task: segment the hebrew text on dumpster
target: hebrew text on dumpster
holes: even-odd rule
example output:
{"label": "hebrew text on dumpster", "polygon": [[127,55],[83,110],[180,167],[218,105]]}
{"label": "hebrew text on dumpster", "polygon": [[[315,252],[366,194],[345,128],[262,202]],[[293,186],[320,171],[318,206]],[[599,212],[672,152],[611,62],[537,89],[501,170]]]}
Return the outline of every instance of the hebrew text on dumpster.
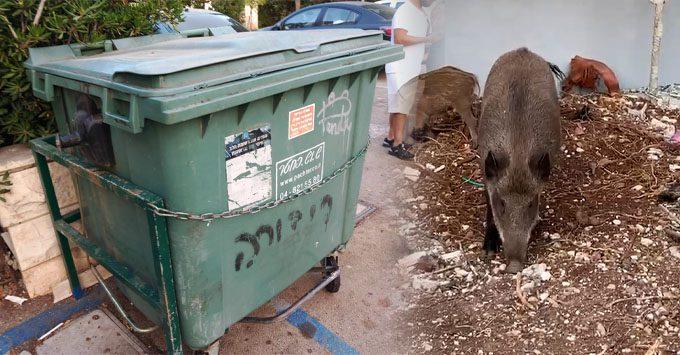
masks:
{"label": "hebrew text on dumpster", "polygon": [[270,199],[272,190],[272,179],[271,134],[269,126],[259,128],[225,137],[225,149],[226,171],[228,202],[228,210],[233,210],[245,207]]}
{"label": "hebrew text on dumpster", "polygon": [[331,213],[333,206],[333,199],[331,195],[326,194],[322,198],[319,205],[317,214],[317,204],[312,204],[309,209],[309,215],[306,211],[294,210],[288,213],[287,217],[277,219],[275,223],[269,224],[266,222],[253,231],[241,233],[236,237],[235,242],[242,249],[236,254],[235,263],[235,271],[238,272],[244,269],[250,269],[254,264],[255,260],[263,249],[263,247],[274,247],[283,240],[290,238],[294,238],[300,230],[303,223],[313,223],[316,215],[317,220],[321,219],[325,226],[325,232],[328,232],[328,225],[331,218]]}
{"label": "hebrew text on dumpster", "polygon": [[284,159],[276,163],[276,194],[276,198],[280,200],[286,198],[291,194],[296,194],[321,182],[323,175],[325,143],[320,143],[314,147]]}

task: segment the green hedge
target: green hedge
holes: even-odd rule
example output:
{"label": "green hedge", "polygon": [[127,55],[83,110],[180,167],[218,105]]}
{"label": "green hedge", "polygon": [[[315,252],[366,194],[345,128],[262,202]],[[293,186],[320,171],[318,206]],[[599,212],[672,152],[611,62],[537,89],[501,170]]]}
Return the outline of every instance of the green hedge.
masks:
{"label": "green hedge", "polygon": [[33,138],[52,133],[56,128],[49,105],[33,97],[26,72],[22,65],[28,55],[28,48],[33,47],[63,44],[95,42],[110,39],[144,35],[152,33],[156,22],[163,21],[176,23],[181,17],[186,0],[141,0],[137,1],[123,0],[45,0],[42,13],[38,16],[40,0],[0,0],[0,92],[0,146],[27,141]]}

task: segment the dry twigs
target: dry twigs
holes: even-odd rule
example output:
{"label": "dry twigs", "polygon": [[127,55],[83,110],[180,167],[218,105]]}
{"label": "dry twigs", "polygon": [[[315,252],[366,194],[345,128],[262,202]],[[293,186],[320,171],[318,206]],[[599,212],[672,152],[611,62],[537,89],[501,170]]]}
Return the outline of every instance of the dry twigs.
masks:
{"label": "dry twigs", "polygon": [[673,296],[646,296],[644,297],[631,297],[619,299],[612,302],[607,305],[607,308],[611,308],[615,305],[619,303],[631,301],[637,301],[637,302],[649,300],[674,300],[679,299],[679,297]]}
{"label": "dry twigs", "polygon": [[516,289],[515,287],[516,294],[520,301],[523,306],[532,310],[536,309],[535,308],[534,306],[527,301],[525,297],[521,288],[522,273],[517,273],[516,278]]}

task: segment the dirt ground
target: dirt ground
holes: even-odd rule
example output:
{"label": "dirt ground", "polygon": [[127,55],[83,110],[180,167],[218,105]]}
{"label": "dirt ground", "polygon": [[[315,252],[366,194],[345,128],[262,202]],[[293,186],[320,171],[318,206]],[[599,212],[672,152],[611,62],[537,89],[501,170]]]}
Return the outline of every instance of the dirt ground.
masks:
{"label": "dirt ground", "polygon": [[680,242],[678,238],[680,207],[677,202],[660,203],[658,194],[679,181],[680,151],[652,129],[677,124],[679,110],[663,110],[644,100],[631,96],[613,98],[597,96],[582,97],[569,95],[562,99],[563,146],[559,164],[544,194],[540,222],[533,234],[526,270],[516,276],[503,273],[505,259],[500,255],[490,262],[480,260],[484,229],[485,203],[478,163],[462,128],[453,121],[441,121],[434,126],[442,129],[440,135],[418,148],[415,162],[421,173],[412,198],[405,201],[404,216],[408,221],[401,229],[411,243],[428,252],[411,271],[415,286],[426,290],[415,294],[409,311],[404,316],[413,352],[501,354],[521,353],[556,354],[680,353]]}

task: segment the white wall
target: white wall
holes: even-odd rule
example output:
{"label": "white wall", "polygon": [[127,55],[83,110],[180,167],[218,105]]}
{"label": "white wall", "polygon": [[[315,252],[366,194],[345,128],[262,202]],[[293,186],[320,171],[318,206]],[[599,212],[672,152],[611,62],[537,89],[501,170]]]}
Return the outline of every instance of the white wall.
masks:
{"label": "white wall", "polygon": [[[611,67],[618,76],[622,88],[638,88],[648,85],[653,18],[654,14],[653,7],[647,0],[444,0],[445,1],[441,24],[434,23],[435,31],[444,33],[444,40],[438,45],[433,46],[430,56],[430,66],[434,68],[447,64],[475,73],[483,86],[490,67],[498,56],[509,50],[525,46],[567,71],[570,58],[577,55],[602,61]],[[660,77],[661,85],[680,81],[680,0],[667,0],[664,22],[665,28],[662,46]]]}

